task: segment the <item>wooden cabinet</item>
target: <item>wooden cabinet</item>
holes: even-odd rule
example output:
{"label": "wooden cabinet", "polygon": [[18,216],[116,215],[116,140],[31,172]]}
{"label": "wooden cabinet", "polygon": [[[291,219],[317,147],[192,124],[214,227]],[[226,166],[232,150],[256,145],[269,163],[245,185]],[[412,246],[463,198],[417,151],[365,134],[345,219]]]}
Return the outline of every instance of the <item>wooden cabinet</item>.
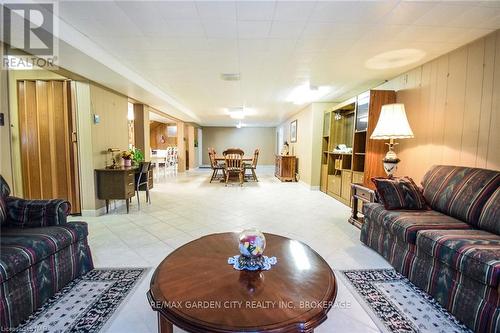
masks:
{"label": "wooden cabinet", "polygon": [[[127,214],[129,211],[129,199],[135,195],[136,174],[140,170],[136,167],[128,167],[130,168],[106,169],[96,169],[97,189],[97,195],[98,199],[106,201],[106,212],[109,213],[109,200],[126,200]],[[148,187],[153,188],[153,180],[152,169],[148,175]]]}
{"label": "wooden cabinet", "polygon": [[[382,105],[396,102],[396,91],[382,90],[370,90],[335,106],[331,109],[325,111],[324,117],[321,158],[321,190],[347,205],[351,205],[351,183],[359,183],[369,187],[371,177],[386,176],[383,168],[382,159],[387,149],[383,140],[370,140],[370,136],[378,120]],[[326,178],[326,190],[324,183]]]}
{"label": "wooden cabinet", "polygon": [[282,181],[296,181],[296,162],[297,160],[295,156],[281,155],[275,155],[275,176]]}

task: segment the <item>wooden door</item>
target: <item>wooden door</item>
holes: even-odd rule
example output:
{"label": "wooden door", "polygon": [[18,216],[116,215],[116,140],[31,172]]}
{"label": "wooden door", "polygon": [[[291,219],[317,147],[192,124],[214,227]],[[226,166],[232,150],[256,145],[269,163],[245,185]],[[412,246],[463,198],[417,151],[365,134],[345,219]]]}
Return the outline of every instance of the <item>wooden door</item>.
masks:
{"label": "wooden door", "polygon": [[80,201],[77,146],[76,141],[76,119],[72,105],[71,90],[71,85],[69,81],[22,80],[17,82],[18,96],[19,130],[21,145],[21,159],[24,197],[30,199],[47,199],[58,198],[65,199],[71,202],[73,214],[80,213]]}

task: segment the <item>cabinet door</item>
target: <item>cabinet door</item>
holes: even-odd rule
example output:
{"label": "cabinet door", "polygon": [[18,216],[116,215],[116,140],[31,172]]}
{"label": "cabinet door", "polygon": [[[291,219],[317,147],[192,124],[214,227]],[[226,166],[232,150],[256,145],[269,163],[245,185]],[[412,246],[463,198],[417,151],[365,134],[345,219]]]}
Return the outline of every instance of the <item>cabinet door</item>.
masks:
{"label": "cabinet door", "polygon": [[355,183],[361,183],[361,185],[364,181],[364,174],[361,172],[353,172],[352,175],[352,182]]}
{"label": "cabinet door", "polygon": [[342,198],[346,200],[350,200],[351,198],[351,188],[352,176],[352,172],[350,171],[342,171],[342,195],[341,193]]}
{"label": "cabinet door", "polygon": [[321,177],[320,190],[324,192],[328,191],[327,190],[328,176],[328,166],[327,164],[323,164],[321,170]]}
{"label": "cabinet door", "polygon": [[339,196],[341,195],[341,176],[333,175],[329,175],[328,178],[327,191],[331,194],[333,194]]}

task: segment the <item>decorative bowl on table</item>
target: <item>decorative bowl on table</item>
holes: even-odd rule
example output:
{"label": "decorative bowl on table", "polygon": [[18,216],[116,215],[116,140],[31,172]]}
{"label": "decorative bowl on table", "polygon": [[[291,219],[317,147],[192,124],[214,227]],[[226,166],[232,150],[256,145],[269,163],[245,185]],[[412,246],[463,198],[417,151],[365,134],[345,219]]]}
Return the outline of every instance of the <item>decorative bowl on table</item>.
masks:
{"label": "decorative bowl on table", "polygon": [[242,256],[250,258],[254,258],[258,257],[262,255],[266,246],[266,241],[265,237],[262,232],[255,229],[248,229],[241,232],[239,236],[239,250]]}
{"label": "decorative bowl on table", "polygon": [[239,235],[239,249],[240,255],[235,256],[228,258],[228,263],[238,270],[247,270],[251,271],[262,270],[266,270],[270,269],[272,265],[276,264],[276,258],[274,257],[270,258],[263,255],[264,250],[266,246],[266,239],[263,233],[255,229],[249,229],[242,231]]}

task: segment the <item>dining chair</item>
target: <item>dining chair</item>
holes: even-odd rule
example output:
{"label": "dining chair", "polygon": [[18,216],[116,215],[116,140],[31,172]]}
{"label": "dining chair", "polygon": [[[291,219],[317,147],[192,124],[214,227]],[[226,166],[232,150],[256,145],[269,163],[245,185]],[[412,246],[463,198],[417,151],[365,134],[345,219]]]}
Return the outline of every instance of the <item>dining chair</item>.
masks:
{"label": "dining chair", "polygon": [[215,153],[214,149],[212,152],[209,148],[209,156],[211,167],[213,171],[212,176],[211,174],[210,184],[213,180],[217,179],[218,172],[221,171],[222,171],[222,175],[225,179],[225,169],[224,164],[217,162]]}
{"label": "dining chair", "polygon": [[[253,158],[251,164],[245,164],[245,173],[247,169],[248,170],[251,170],[253,179],[254,180],[258,182],[258,179],[256,175],[256,169],[258,161],[259,151],[259,149],[255,149]],[[245,175],[246,177],[246,174]]]}
{"label": "dining chair", "polygon": [[139,166],[139,173],[137,174],[136,185],[136,192],[138,204],[138,208],[140,211],[140,204],[139,191],[142,191],[141,187],[145,190],[146,194],[146,202],[150,204],[151,204],[151,197],[149,191],[148,176],[151,169],[151,162],[141,162]]}
{"label": "dining chair", "polygon": [[227,186],[229,179],[230,175],[237,173],[239,177],[240,185],[241,186],[243,185],[244,177],[244,172],[243,153],[242,149],[226,149],[223,153],[225,160],[225,186]]}
{"label": "dining chair", "polygon": [[244,155],[244,151],[242,149],[238,148],[229,148],[223,151],[223,156],[227,155],[228,154],[241,154],[242,156]]}

